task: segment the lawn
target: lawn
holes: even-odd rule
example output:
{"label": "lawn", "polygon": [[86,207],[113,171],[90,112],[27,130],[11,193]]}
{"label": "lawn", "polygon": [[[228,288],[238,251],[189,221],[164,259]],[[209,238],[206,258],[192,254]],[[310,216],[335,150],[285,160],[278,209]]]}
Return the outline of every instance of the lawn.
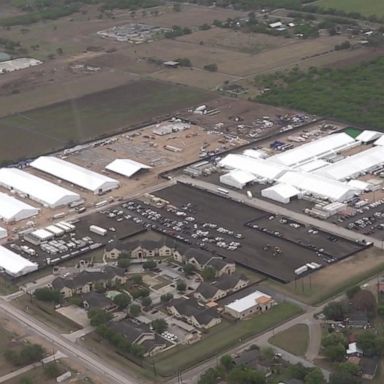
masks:
{"label": "lawn", "polygon": [[272,344],[290,353],[299,356],[304,356],[307,350],[308,345],[309,341],[309,330],[307,325],[303,324],[297,324],[288,329],[277,334],[270,338],[269,341]]}
{"label": "lawn", "polygon": [[368,16],[374,15],[379,16],[384,16],[384,2],[381,0],[320,0],[312,4],[314,4],[325,9],[330,8],[346,11],[344,12],[357,12],[363,15]]}
{"label": "lawn", "polygon": [[[166,115],[174,113],[178,110],[202,103],[213,97],[212,93],[198,89],[164,82],[149,80],[132,81],[126,85],[47,106],[29,111],[11,115],[0,119],[0,161],[7,161],[33,157],[43,153],[51,152],[75,144],[106,136],[129,129],[138,124],[151,121],[161,115]],[[9,145],[17,142],[17,146]]]}
{"label": "lawn", "polygon": [[302,110],[317,115],[334,118],[360,126],[384,131],[384,109],[381,104],[384,97],[384,58],[382,57],[367,63],[342,69],[313,69],[306,72],[295,70],[285,73],[280,73],[256,79],[258,84],[271,90],[256,98],[257,101],[279,106]]}
{"label": "lawn", "polygon": [[171,376],[176,375],[179,370],[184,370],[221,353],[243,342],[248,338],[263,332],[301,313],[301,309],[292,303],[284,302],[272,308],[270,311],[260,315],[256,315],[249,319],[236,322],[230,322],[225,320],[220,324],[212,328],[202,340],[192,345],[180,345],[170,350],[160,354],[155,359],[155,365],[157,372],[160,376]]}

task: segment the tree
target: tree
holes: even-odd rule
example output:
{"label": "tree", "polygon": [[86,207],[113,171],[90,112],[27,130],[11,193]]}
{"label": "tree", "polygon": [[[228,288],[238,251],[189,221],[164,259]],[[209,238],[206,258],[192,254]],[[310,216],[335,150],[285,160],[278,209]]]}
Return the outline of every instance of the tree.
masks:
{"label": "tree", "polygon": [[216,270],[212,267],[208,266],[201,271],[201,275],[203,279],[207,281],[211,281],[215,279],[216,275]]}
{"label": "tree", "polygon": [[131,304],[129,308],[129,313],[130,311],[131,316],[136,317],[140,314],[141,310],[140,306],[136,304]]}
{"label": "tree", "polygon": [[142,284],[143,282],[142,276],[140,275],[133,275],[131,278],[131,279],[133,283],[133,284],[138,285]]}
{"label": "tree", "polygon": [[196,269],[194,265],[190,263],[187,263],[187,264],[183,266],[183,270],[186,276],[188,276],[192,275],[195,271]]}
{"label": "tree", "polygon": [[345,346],[347,345],[347,340],[343,333],[338,333],[334,332],[327,335],[322,338],[322,342],[321,343],[323,347],[331,346],[332,345],[341,344]]}
{"label": "tree", "polygon": [[124,309],[130,304],[131,300],[130,296],[124,293],[120,293],[113,298],[113,302],[117,305],[120,310],[123,309]]}
{"label": "tree", "polygon": [[161,297],[160,298],[162,303],[166,303],[173,299],[173,294],[169,293],[168,293],[161,295]]}
{"label": "tree", "polygon": [[224,368],[227,372],[228,372],[233,369],[234,365],[234,362],[231,356],[229,355],[223,355],[220,359],[220,363]]}
{"label": "tree", "polygon": [[345,347],[341,344],[334,344],[336,345],[331,345],[324,347],[324,355],[331,361],[335,361],[340,362],[344,360],[345,358]]}
{"label": "tree", "polygon": [[156,319],[151,322],[151,324],[153,329],[156,333],[161,334],[167,330],[168,328],[168,323],[163,319]]}
{"label": "tree", "polygon": [[331,374],[329,384],[360,384],[361,382],[360,378],[356,375],[358,371],[359,368],[350,363],[341,363],[336,367],[335,372]]}
{"label": "tree", "polygon": [[142,298],[141,302],[144,307],[147,307],[151,305],[152,303],[152,299],[148,296],[146,296]]}
{"label": "tree", "polygon": [[345,320],[346,312],[345,304],[341,302],[331,302],[325,306],[323,310],[323,313],[328,320],[341,321]]}
{"label": "tree", "polygon": [[357,292],[356,292],[352,298],[351,301],[351,305],[353,310],[358,311],[363,311],[367,313],[369,317],[373,318],[375,316],[376,312],[376,301],[375,297],[371,291],[365,290],[361,290]]}
{"label": "tree", "polygon": [[59,48],[57,48],[56,52],[58,53],[56,54],[62,55],[64,52],[62,48],[60,46]]}
{"label": "tree", "polygon": [[153,260],[149,260],[143,263],[143,268],[146,270],[153,270],[157,267],[157,263]]}
{"label": "tree", "polygon": [[46,287],[42,288],[39,288],[34,291],[34,295],[37,299],[41,301],[52,302],[56,304],[60,304],[61,298],[60,291]]}
{"label": "tree", "polygon": [[384,304],[380,304],[377,309],[378,314],[383,317],[384,315]]}
{"label": "tree", "polygon": [[300,380],[304,380],[305,378],[309,373],[309,372],[308,368],[304,367],[301,363],[298,363],[294,365],[290,365],[288,368],[288,373],[290,377]]}
{"label": "tree", "polygon": [[371,331],[366,331],[357,336],[357,343],[359,347],[364,351],[364,355],[371,356],[379,356],[383,354],[384,350],[384,337],[377,335]]}
{"label": "tree", "polygon": [[105,324],[112,319],[112,314],[102,309],[96,308],[97,309],[92,309],[88,311],[88,317],[90,320],[90,324],[93,326],[97,326]]}
{"label": "tree", "polygon": [[261,359],[265,361],[270,362],[272,361],[275,355],[275,353],[272,347],[263,347],[260,351],[260,355]]}
{"label": "tree", "polygon": [[186,290],[187,286],[184,280],[178,280],[176,286],[176,287],[178,291],[183,292]]}
{"label": "tree", "polygon": [[214,368],[209,368],[208,370],[203,373],[200,377],[198,381],[198,384],[216,384],[219,377],[218,370]]}
{"label": "tree", "polygon": [[44,372],[47,377],[53,379],[60,375],[60,370],[56,362],[51,362],[51,363],[44,365]]}
{"label": "tree", "polygon": [[130,259],[127,257],[119,257],[118,262],[118,267],[121,268],[126,269],[130,266],[131,262],[130,264]]}
{"label": "tree", "polygon": [[349,298],[347,299],[352,299],[357,293],[361,291],[361,290],[360,286],[354,286],[346,290],[346,296]]}
{"label": "tree", "polygon": [[311,372],[306,375],[304,382],[306,384],[326,384],[326,382],[323,374],[319,368],[314,368]]}
{"label": "tree", "polygon": [[25,376],[21,378],[19,382],[21,384],[33,384],[33,380],[29,377],[27,376]]}
{"label": "tree", "polygon": [[228,384],[265,384],[265,379],[264,374],[261,373],[255,370],[245,367],[240,366],[235,368],[228,374],[228,378],[227,380]]}

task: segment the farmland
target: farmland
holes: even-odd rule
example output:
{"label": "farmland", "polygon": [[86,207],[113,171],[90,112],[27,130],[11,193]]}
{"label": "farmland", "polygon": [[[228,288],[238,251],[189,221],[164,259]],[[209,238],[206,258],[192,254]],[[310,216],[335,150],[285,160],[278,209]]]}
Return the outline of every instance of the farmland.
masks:
{"label": "farmland", "polygon": [[376,15],[377,16],[384,16],[384,3],[380,0],[363,0],[365,1],[357,0],[320,0],[312,3],[324,9],[333,8],[333,9],[342,10],[346,12],[357,12],[363,15],[368,16]]}
{"label": "farmland", "polygon": [[[15,160],[22,157],[32,157],[44,152],[57,150],[71,143],[82,142],[98,137],[105,136],[121,130],[128,129],[130,125],[150,120],[157,116],[170,113],[175,111],[205,101],[213,96],[208,93],[200,90],[154,81],[145,80],[133,82],[126,85],[37,109],[17,114],[11,115],[0,120],[0,129],[2,161]],[[9,144],[17,142],[17,146]]]}
{"label": "farmland", "polygon": [[367,64],[355,66],[343,69],[327,70],[313,70],[308,72],[292,71],[286,74],[279,74],[264,78],[261,82],[264,86],[271,87],[270,91],[256,99],[270,104],[300,109],[315,114],[335,118],[366,127],[370,127],[384,131],[384,113],[380,101],[384,98],[382,73],[384,66],[384,58],[379,58]]}

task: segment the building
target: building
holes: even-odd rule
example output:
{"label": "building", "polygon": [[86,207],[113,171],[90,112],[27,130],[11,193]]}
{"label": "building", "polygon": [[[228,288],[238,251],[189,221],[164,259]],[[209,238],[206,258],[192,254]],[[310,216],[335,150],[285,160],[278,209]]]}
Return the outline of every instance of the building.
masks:
{"label": "building", "polygon": [[347,356],[350,357],[354,356],[356,357],[360,357],[363,355],[363,351],[358,347],[356,342],[352,342],[354,343],[349,343],[348,348],[346,351]]}
{"label": "building", "polygon": [[233,188],[242,189],[247,185],[255,180],[255,176],[253,174],[245,172],[241,170],[234,170],[230,172],[220,176],[220,183],[233,187]]}
{"label": "building", "polygon": [[127,278],[123,269],[108,266],[99,271],[83,271],[77,274],[66,277],[59,277],[53,280],[50,286],[54,289],[60,291],[61,295],[65,298],[71,297],[75,295],[81,295],[89,293],[99,287],[104,288],[116,286],[118,284],[126,284]]}
{"label": "building", "polygon": [[43,172],[47,173],[92,192],[95,194],[102,194],[119,187],[119,183],[118,181],[87,169],[77,165],[52,156],[41,156],[30,164],[33,167]]}
{"label": "building", "polygon": [[368,130],[364,130],[363,132],[359,134],[356,138],[357,141],[360,141],[365,144],[371,143],[376,140],[380,138],[383,134],[383,133],[376,131]]}
{"label": "building", "polygon": [[16,58],[18,59],[14,59],[6,61],[2,61],[0,64],[0,74],[4,74],[5,73],[28,68],[34,66],[42,64],[43,63],[39,60],[31,58]]}
{"label": "building", "polygon": [[55,208],[68,205],[73,202],[80,200],[80,196],[78,194],[57,185],[46,180],[16,168],[2,168],[0,171],[0,185],[12,191],[18,192],[31,199],[43,205],[51,208]]}
{"label": "building", "polygon": [[179,298],[180,299],[175,299],[168,303],[167,308],[168,312],[175,317],[183,320],[197,328],[202,329],[208,329],[220,323],[221,319],[215,309],[211,308],[207,308],[197,303],[195,300],[191,299]]}
{"label": "building", "polygon": [[0,246],[0,269],[12,277],[18,277],[32,272],[38,270],[38,264],[32,262],[19,255],[12,251],[7,248]]}
{"label": "building", "polygon": [[103,294],[97,292],[91,291],[87,293],[86,293],[81,296],[83,308],[87,310],[97,309],[101,309],[107,312],[111,312],[117,309],[118,308],[116,304],[110,299]]}
{"label": "building", "polygon": [[16,222],[25,219],[31,218],[39,213],[39,209],[36,208],[19,200],[4,193],[0,193],[0,219],[1,219],[8,223],[11,222]]}
{"label": "building", "polygon": [[127,177],[129,178],[131,177],[137,173],[142,170],[147,170],[153,168],[151,167],[146,165],[129,159],[116,159],[113,161],[105,167],[106,169]]}
{"label": "building", "polygon": [[365,328],[369,326],[369,321],[367,313],[362,311],[355,311],[350,314],[350,315],[347,322],[349,327],[356,328]]}
{"label": "building", "polygon": [[246,296],[236,300],[224,306],[225,312],[238,319],[242,319],[247,317],[253,314],[261,312],[265,312],[271,308],[273,304],[273,300],[271,296],[265,294],[259,291],[256,291]]}
{"label": "building", "polygon": [[261,191],[262,196],[275,201],[285,204],[289,203],[292,199],[297,198],[300,194],[299,190],[293,186],[281,183],[278,183]]}

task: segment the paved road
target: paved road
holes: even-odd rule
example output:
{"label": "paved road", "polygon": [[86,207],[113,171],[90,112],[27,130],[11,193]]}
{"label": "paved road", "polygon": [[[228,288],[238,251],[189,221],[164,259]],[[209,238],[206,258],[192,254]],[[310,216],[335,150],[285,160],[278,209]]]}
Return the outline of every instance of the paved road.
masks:
{"label": "paved road", "polygon": [[26,326],[29,330],[42,337],[48,341],[69,357],[74,359],[92,372],[98,375],[105,383],[112,384],[142,384],[147,382],[144,379],[136,377],[131,373],[117,369],[117,368],[108,366],[106,363],[93,353],[89,351],[61,336],[58,332],[47,326],[20,310],[14,307],[3,299],[0,299],[0,311],[4,312],[13,319],[13,321],[20,323],[22,326]]}
{"label": "paved road", "polygon": [[[302,213],[289,210],[289,209],[264,200],[253,197],[252,199],[248,199],[244,194],[233,190],[228,190],[228,197],[236,201],[240,201],[249,206],[267,211],[276,215],[282,215],[297,221],[311,225],[323,230],[327,231],[354,241],[357,240],[364,240],[368,242],[372,242],[378,248],[384,248],[384,242],[380,240],[355,232],[327,221],[323,221]],[[200,180],[194,179],[183,175],[183,176],[176,177],[179,181],[217,194],[217,185]]]}

